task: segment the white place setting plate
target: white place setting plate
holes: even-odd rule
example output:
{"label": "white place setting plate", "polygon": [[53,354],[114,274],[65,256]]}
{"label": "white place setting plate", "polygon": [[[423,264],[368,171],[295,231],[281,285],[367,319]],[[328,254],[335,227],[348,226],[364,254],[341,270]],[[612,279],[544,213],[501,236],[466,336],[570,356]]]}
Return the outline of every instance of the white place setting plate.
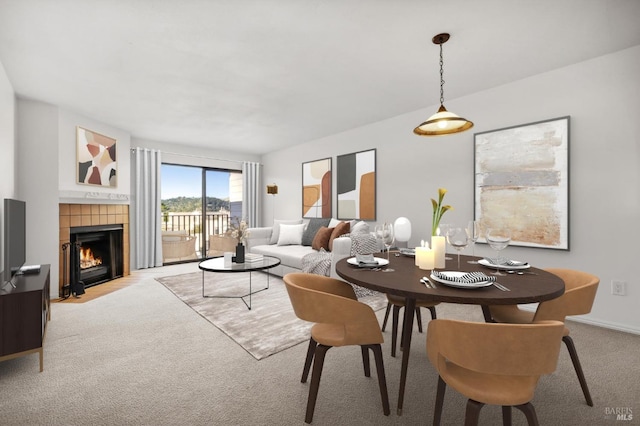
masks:
{"label": "white place setting plate", "polygon": [[[487,287],[493,285],[492,281],[484,281],[472,283],[466,283],[446,280],[433,275],[433,272],[430,277],[430,278],[437,282],[441,283],[445,285],[458,288],[469,289],[473,289]],[[466,272],[454,271],[438,271],[440,275],[448,276],[452,278],[459,278],[467,274]]]}
{"label": "white place setting plate", "polygon": [[493,264],[486,259],[483,258],[478,261],[478,264],[494,269],[501,270],[522,270],[531,268],[528,263],[516,261],[510,261],[516,263],[513,265],[501,265]]}
{"label": "white place setting plate", "polygon": [[411,248],[399,248],[399,253],[402,255],[410,257],[415,257],[415,249]]}
{"label": "white place setting plate", "polygon": [[383,267],[389,264],[389,262],[387,259],[374,257],[374,261],[377,261],[377,264],[374,263],[361,265],[355,257],[353,257],[346,260],[349,264],[363,268],[376,268]]}

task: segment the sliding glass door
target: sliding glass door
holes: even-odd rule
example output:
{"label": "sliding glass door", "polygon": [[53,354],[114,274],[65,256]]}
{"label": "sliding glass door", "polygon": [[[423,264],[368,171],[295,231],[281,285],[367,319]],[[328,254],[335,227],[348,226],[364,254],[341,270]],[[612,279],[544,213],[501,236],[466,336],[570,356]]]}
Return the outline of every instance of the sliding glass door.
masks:
{"label": "sliding glass door", "polygon": [[200,167],[168,164],[162,164],[161,196],[163,253],[163,264],[199,260],[219,254],[216,247],[215,254],[210,245],[212,240],[219,244],[233,216],[242,216],[242,175],[239,171],[204,168]]}

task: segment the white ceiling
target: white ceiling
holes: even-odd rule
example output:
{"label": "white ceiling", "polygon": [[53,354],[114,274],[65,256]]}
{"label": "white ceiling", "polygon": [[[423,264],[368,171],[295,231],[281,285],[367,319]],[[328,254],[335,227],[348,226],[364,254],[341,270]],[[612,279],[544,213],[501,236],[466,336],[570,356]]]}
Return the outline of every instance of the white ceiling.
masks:
{"label": "white ceiling", "polygon": [[[449,32],[452,38],[444,46],[445,106],[448,100],[640,44],[640,0],[438,0],[332,0],[0,0],[0,59],[18,96],[48,102],[125,130],[136,138],[260,154],[322,137],[439,103],[439,48],[430,41],[439,32]],[[455,111],[472,120],[471,112]]]}

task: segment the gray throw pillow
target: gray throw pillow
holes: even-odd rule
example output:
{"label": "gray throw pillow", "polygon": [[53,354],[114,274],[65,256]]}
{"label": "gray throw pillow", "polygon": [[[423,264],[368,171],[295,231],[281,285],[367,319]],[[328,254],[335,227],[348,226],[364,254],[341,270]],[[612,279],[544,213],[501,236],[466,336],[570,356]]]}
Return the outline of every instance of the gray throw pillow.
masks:
{"label": "gray throw pillow", "polygon": [[322,227],[327,227],[331,218],[311,218],[302,236],[302,246],[312,246],[313,240],[318,230]]}

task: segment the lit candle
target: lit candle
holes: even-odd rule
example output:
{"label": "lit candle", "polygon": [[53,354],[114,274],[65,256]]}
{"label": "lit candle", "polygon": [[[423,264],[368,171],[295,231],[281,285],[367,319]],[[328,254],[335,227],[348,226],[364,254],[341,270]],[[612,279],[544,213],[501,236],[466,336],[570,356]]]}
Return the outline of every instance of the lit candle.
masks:
{"label": "lit candle", "polygon": [[432,270],[434,267],[434,251],[427,246],[425,247],[416,247],[415,251],[416,257],[416,263],[419,268],[425,270]]}
{"label": "lit candle", "polygon": [[434,264],[435,268],[445,268],[445,236],[432,236],[431,239],[432,243],[432,247],[434,254]]}

